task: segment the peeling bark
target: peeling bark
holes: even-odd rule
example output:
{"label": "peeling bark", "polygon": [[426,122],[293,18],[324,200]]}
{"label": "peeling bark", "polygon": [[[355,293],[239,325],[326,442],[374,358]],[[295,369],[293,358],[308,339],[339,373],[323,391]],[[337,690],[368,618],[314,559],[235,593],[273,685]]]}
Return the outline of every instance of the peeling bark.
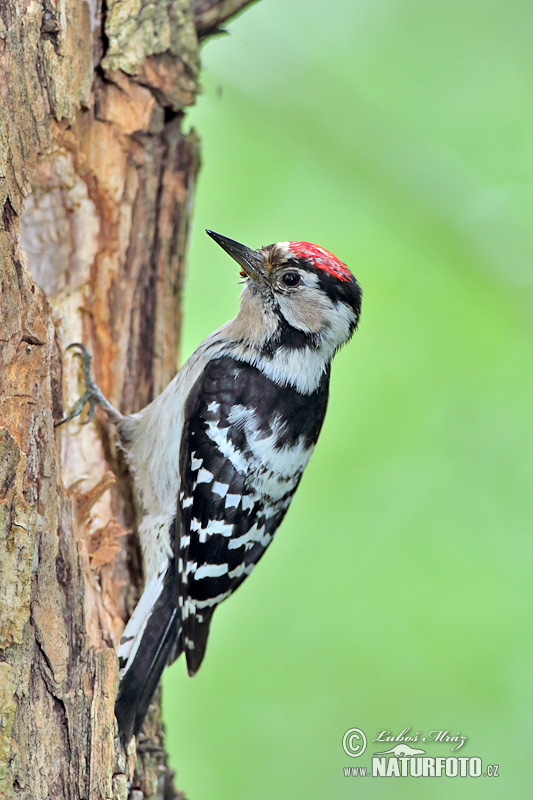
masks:
{"label": "peeling bark", "polygon": [[116,738],[113,709],[119,672],[113,647],[138,597],[142,578],[135,536],[136,514],[129,475],[104,419],[82,428],[76,422],[56,432],[54,424],[82,390],[76,359],[63,354],[66,343],[83,340],[94,353],[95,377],[108,398],[126,413],[142,408],[174,375],[180,327],[180,300],[191,205],[200,158],[197,134],[182,132],[183,114],[198,93],[199,39],[217,31],[223,22],[246,5],[249,0],[107,0],[1,0],[0,9],[0,605],[0,798],[136,798],[178,798],[164,754],[158,704],[154,702],[138,745],[125,754]]}

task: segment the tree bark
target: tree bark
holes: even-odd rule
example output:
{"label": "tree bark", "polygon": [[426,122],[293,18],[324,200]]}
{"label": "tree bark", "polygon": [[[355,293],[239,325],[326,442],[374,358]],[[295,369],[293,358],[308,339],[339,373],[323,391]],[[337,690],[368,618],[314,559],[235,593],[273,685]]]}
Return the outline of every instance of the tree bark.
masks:
{"label": "tree bark", "polygon": [[55,431],[54,424],[82,391],[77,360],[63,353],[68,342],[84,341],[93,353],[95,378],[108,398],[125,413],[141,409],[161,390],[175,372],[180,325],[180,297],[193,192],[200,160],[197,134],[182,132],[183,113],[198,93],[199,43],[250,0],[15,0],[0,0],[0,798],[90,798],[178,798],[164,754],[158,704],[152,707],[139,743],[124,753],[116,737],[113,707],[119,675],[114,647],[143,585],[135,533],[136,515],[130,479],[105,418],[83,428],[76,422]]}

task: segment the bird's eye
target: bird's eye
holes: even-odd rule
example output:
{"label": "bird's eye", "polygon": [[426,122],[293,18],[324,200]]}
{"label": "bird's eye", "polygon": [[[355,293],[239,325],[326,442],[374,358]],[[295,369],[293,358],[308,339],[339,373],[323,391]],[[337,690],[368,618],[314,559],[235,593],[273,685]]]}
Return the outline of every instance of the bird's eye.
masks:
{"label": "bird's eye", "polygon": [[282,282],[286,287],[291,288],[297,287],[301,281],[301,277],[297,272],[293,271],[289,271],[285,273],[281,277]]}

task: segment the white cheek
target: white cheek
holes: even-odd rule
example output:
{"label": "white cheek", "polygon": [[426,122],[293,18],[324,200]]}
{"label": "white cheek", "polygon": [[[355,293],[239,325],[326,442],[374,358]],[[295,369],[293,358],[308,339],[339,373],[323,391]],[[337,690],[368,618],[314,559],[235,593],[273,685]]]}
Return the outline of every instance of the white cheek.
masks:
{"label": "white cheek", "polygon": [[328,327],[328,321],[334,313],[334,306],[326,296],[309,287],[305,286],[299,290],[287,295],[278,297],[279,308],[286,321],[293,327],[309,333],[320,333]]}
{"label": "white cheek", "polygon": [[281,385],[293,385],[300,391],[307,394],[315,391],[324,373],[326,366],[331,360],[338,349],[349,339],[351,328],[355,318],[353,310],[344,303],[338,302],[327,317],[327,321],[320,333],[320,343],[317,348],[313,347],[294,349],[287,347],[279,347],[271,358],[257,357],[252,361],[267,375],[273,380]]}
{"label": "white cheek", "polygon": [[347,342],[353,332],[352,326],[356,320],[356,315],[352,308],[346,304],[340,301],[335,304],[334,311],[330,317],[328,329],[324,337],[336,350]]}

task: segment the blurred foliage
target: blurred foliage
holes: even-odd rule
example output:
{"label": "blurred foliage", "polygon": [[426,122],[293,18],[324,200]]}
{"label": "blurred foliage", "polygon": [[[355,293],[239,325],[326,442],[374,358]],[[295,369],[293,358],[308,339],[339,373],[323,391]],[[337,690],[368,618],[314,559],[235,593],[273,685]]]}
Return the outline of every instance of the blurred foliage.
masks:
{"label": "blurred foliage", "polygon": [[[335,3],[262,0],[229,26],[231,37],[221,37],[204,47],[204,94],[190,118],[203,135],[205,163],[199,183],[185,305],[184,356],[237,310],[237,267],[202,233],[205,226],[254,246],[287,239],[313,241],[332,250],[353,269],[365,291],[360,331],[335,360],[328,416],[319,445],[282,529],[254,575],[216,614],[205,664],[190,682],[181,660],[165,674],[164,702],[169,744],[181,786],[193,800],[268,800],[272,798],[477,797],[527,796],[532,698],[532,431],[533,141],[532,68],[533,10],[529,1],[345,0]],[[362,759],[348,759],[340,745],[345,730],[357,726],[371,739],[379,731],[448,729],[470,737],[460,754],[500,765],[499,779],[363,780],[343,777],[343,766],[369,765],[374,744]],[[450,755],[450,747],[431,745],[427,755]]]}

